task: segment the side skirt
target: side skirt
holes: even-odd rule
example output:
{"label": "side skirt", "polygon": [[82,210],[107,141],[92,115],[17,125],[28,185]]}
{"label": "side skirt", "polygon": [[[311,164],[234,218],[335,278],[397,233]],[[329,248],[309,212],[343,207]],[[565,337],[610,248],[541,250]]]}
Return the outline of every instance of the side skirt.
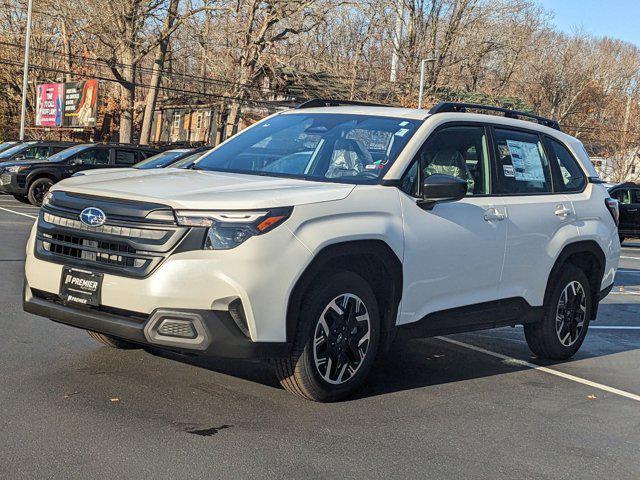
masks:
{"label": "side skirt", "polygon": [[398,326],[398,335],[402,338],[419,338],[489,329],[520,324],[536,323],[542,320],[544,313],[543,307],[532,307],[522,296],[494,301],[486,302],[430,313],[417,322]]}

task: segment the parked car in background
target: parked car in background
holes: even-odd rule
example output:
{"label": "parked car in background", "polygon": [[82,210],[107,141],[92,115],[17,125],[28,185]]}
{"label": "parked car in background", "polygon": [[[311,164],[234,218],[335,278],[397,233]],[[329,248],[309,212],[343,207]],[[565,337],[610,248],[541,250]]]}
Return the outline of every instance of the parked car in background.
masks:
{"label": "parked car in background", "polygon": [[77,145],[61,151],[47,158],[10,162],[0,166],[0,192],[10,194],[20,201],[30,203],[37,206],[41,205],[42,199],[52,185],[61,180],[67,178],[80,171],[102,168],[113,168],[131,166],[157,153],[156,149],[123,144],[96,144],[90,143]]}
{"label": "parked car in background", "polygon": [[4,151],[21,143],[20,141],[7,141],[0,143],[0,153]]}
{"label": "parked car in background", "polygon": [[619,184],[609,188],[609,192],[610,196],[619,201],[620,221],[618,229],[620,242],[621,244],[627,237],[640,237],[640,185],[632,182]]}
{"label": "parked car in background", "polygon": [[44,159],[77,144],[73,142],[43,141],[29,141],[25,142],[16,142],[16,144],[0,152],[0,166],[8,162],[23,160],[40,159]]}
{"label": "parked car in background", "polygon": [[199,147],[201,148],[181,149],[174,149],[165,151],[144,160],[131,167],[115,168],[102,168],[77,172],[74,176],[98,175],[107,174],[112,175],[127,170],[137,169],[148,170],[166,168],[187,168],[207,152],[213,147]]}

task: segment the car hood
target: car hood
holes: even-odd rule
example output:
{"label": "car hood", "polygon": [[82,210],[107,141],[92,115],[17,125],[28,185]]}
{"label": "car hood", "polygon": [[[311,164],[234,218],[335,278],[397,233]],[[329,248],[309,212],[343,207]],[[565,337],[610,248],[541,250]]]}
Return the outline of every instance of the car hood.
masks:
{"label": "car hood", "polygon": [[95,196],[161,203],[177,209],[244,209],[267,208],[298,205],[344,199],[353,189],[355,185],[242,174],[165,168],[148,170],[127,169],[113,174],[94,175],[73,177],[56,184],[52,189],[68,192]]}
{"label": "car hood", "polygon": [[[102,176],[111,174],[113,178],[118,178],[120,173],[124,171],[124,172],[128,171],[132,169],[131,167],[122,167],[120,168],[102,168],[83,170],[78,172],[73,176],[87,176],[100,175]],[[105,176],[100,178],[106,178]]]}
{"label": "car hood", "polygon": [[27,166],[35,164],[47,163],[49,161],[46,159],[37,159],[21,160],[15,161],[17,160],[8,160],[0,158],[0,167],[19,166],[25,165]]}

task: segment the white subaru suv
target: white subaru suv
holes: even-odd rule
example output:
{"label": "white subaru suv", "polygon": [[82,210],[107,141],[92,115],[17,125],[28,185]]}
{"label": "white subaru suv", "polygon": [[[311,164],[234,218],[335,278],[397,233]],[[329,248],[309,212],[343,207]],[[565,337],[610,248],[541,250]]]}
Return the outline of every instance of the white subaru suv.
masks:
{"label": "white subaru suv", "polygon": [[55,185],[46,198],[27,245],[24,310],[89,331],[93,338],[113,348],[150,347],[192,355],[261,359],[272,363],[284,388],[311,400],[332,401],[352,393],[366,378],[377,355],[388,350],[395,337],[422,337],[521,324],[531,350],[541,358],[567,359],[580,348],[600,301],[612,288],[619,257],[617,202],[609,197],[579,140],[561,132],[556,122],[530,114],[481,105],[442,103],[428,111],[313,99],[297,109],[275,114],[234,136],[197,161],[191,169],[136,170],[67,179]]}

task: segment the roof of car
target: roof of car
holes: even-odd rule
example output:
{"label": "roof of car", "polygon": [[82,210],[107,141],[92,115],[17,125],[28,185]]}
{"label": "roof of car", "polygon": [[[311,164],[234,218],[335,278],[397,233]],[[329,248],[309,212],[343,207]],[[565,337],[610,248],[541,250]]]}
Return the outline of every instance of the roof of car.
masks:
{"label": "roof of car", "polygon": [[533,121],[488,114],[461,112],[448,112],[431,114],[425,109],[415,109],[396,107],[353,105],[343,106],[317,107],[311,108],[286,110],[283,114],[347,114],[402,118],[418,120],[424,120],[430,117],[436,117],[444,121],[463,121],[491,123],[544,132],[567,141],[575,140],[573,137],[557,129],[551,128]]}
{"label": "roof of car", "polygon": [[346,106],[336,106],[326,107],[306,108],[302,110],[296,109],[288,110],[281,113],[288,114],[302,114],[313,113],[317,114],[321,113],[340,114],[365,115],[374,116],[395,117],[422,120],[429,116],[428,111],[423,109],[413,109],[397,107],[377,106],[351,105]]}

